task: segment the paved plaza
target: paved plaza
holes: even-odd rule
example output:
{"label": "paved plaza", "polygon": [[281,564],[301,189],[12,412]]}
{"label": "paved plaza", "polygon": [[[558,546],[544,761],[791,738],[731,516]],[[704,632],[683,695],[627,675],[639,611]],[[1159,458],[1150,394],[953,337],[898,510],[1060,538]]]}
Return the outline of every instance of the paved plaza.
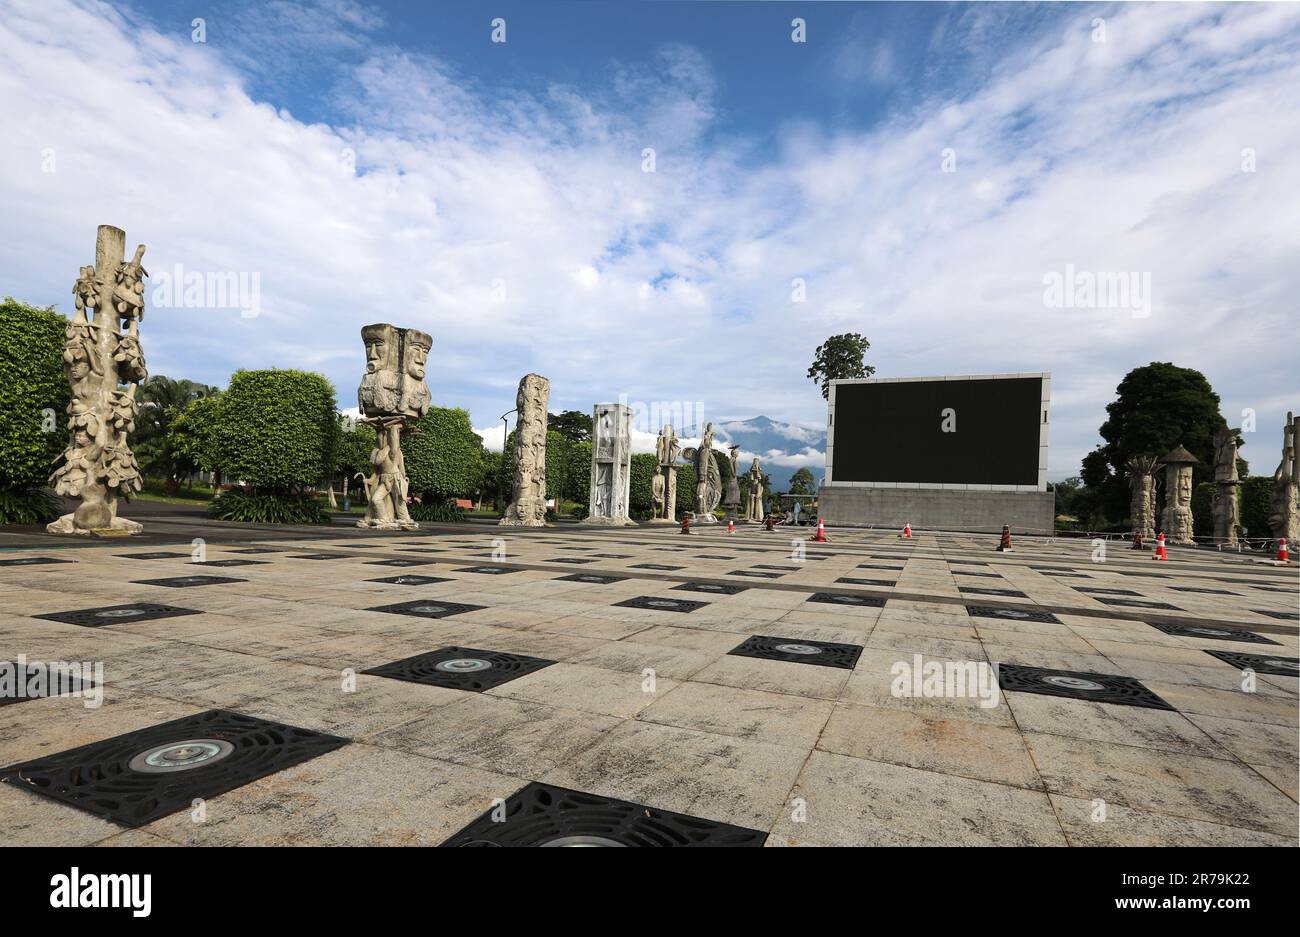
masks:
{"label": "paved plaza", "polygon": [[[150,520],[145,538],[83,541],[6,534],[0,552],[0,627],[6,659],[103,662],[102,706],[78,696],[23,698],[0,707],[0,837],[9,845],[494,844],[621,841],[745,845],[1297,845],[1297,574],[1232,554],[1173,549],[1168,564],[1114,541],[1100,563],[1088,541],[1016,539],[1014,553],[995,553],[996,537],[831,529],[832,542],[793,548],[791,531],[677,527],[504,529],[471,523],[384,534],[346,528],[253,528],[175,519]],[[993,664],[1004,692],[980,695],[970,661]],[[932,662],[972,677],[963,688],[921,679]]]}

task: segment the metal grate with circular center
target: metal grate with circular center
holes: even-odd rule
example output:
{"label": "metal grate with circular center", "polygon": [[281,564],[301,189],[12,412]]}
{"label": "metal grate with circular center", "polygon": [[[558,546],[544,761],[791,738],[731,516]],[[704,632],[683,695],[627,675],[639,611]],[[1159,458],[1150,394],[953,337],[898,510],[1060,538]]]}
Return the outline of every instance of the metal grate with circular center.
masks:
{"label": "metal grate with circular center", "polygon": [[182,588],[244,582],[248,580],[238,578],[206,575],[193,575],[149,580],[133,581],[133,584],[140,584],[161,586],[171,588]]}
{"label": "metal grate with circular center", "polygon": [[704,602],[654,596],[640,596],[615,603],[614,605],[620,607],[626,607],[682,613],[690,613],[709,604]]}
{"label": "metal grate with circular center", "polygon": [[576,573],[568,575],[556,577],[556,581],[580,582],[594,584],[610,584],[618,582],[625,581],[627,577],[623,577],[590,573]]}
{"label": "metal grate with circular center", "polygon": [[1052,623],[1060,623],[1059,619],[1050,613],[1038,611],[1030,608],[1007,608],[976,605],[966,605],[966,609],[969,615],[978,617],[997,618],[1020,621],[1030,621]]}
{"label": "metal grate with circular center", "polygon": [[1154,709],[1173,710],[1171,706],[1137,680],[1127,676],[1055,670],[1002,663],[997,666],[999,686],[1003,691],[1014,691]]}
{"label": "metal grate with circular center", "polygon": [[824,642],[793,638],[753,635],[728,653],[735,656],[802,663],[842,669],[853,669],[863,649],[858,645]]}
{"label": "metal grate with circular center", "polygon": [[5,559],[0,559],[0,567],[31,565],[70,563],[76,561],[61,558],[37,556],[35,557],[25,557]]}
{"label": "metal grate with circular center", "polygon": [[726,583],[686,582],[670,588],[674,590],[727,595],[734,595],[747,590],[749,587],[736,584]]}
{"label": "metal grate with circular center", "polygon": [[424,653],[365,670],[364,674],[480,693],[551,665],[554,661],[494,650],[468,648],[452,646]]}
{"label": "metal grate with circular center", "polygon": [[195,798],[211,798],[343,746],[347,739],[223,710],[212,710],[1,769],[0,781],[84,810],[126,826],[139,826],[189,807]]}
{"label": "metal grate with circular center", "polygon": [[1300,676],[1300,659],[1270,655],[1259,655],[1206,649],[1206,653],[1241,670],[1249,669],[1262,674],[1295,677]]}
{"label": "metal grate with circular center", "polygon": [[634,803],[533,782],[506,800],[503,811],[490,810],[444,842],[443,847],[719,847],[762,847],[767,833]]}
{"label": "metal grate with circular center", "polygon": [[1241,642],[1274,645],[1279,643],[1257,633],[1244,629],[1210,624],[1202,625],[1148,622],[1151,626],[1164,633],[1176,636],[1213,640]]}
{"label": "metal grate with circular center", "polygon": [[[418,599],[405,602],[369,608],[365,611],[380,612],[429,618],[442,618],[480,609],[484,606],[473,605],[435,599]],[[393,577],[385,581],[392,582],[401,579],[411,579],[416,577]]]}
{"label": "metal grate with circular center", "polygon": [[817,592],[809,596],[807,601],[811,602],[850,606],[878,608],[885,607],[886,599],[878,597],[851,593]]}
{"label": "metal grate with circular center", "polygon": [[150,603],[136,603],[132,604],[86,609],[32,616],[37,618],[88,627],[101,627],[114,624],[153,620],[186,615],[201,614],[200,610]]}

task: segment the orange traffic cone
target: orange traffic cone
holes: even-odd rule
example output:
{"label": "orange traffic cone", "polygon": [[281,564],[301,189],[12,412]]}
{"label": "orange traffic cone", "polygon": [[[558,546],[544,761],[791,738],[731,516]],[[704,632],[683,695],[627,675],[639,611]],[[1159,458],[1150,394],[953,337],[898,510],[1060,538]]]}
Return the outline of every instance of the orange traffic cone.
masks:
{"label": "orange traffic cone", "polygon": [[905,539],[911,539],[912,535],[910,526],[910,522],[905,524],[905,526],[900,536]]}
{"label": "orange traffic cone", "polygon": [[690,519],[689,514],[683,514],[682,522],[680,530],[680,534],[690,534]]}
{"label": "orange traffic cone", "polygon": [[728,525],[727,530],[728,534],[734,534],[735,530],[734,519],[729,516],[728,521]]}
{"label": "orange traffic cone", "polygon": [[1280,538],[1279,541],[1278,551],[1275,560],[1281,563],[1288,563],[1289,561],[1288,546],[1286,538]]}
{"label": "orange traffic cone", "polygon": [[1004,524],[999,545],[997,548],[997,552],[1013,552],[1011,534],[1009,526]]}
{"label": "orange traffic cone", "polygon": [[827,537],[823,519],[819,517],[816,535],[813,539],[813,542],[822,543],[829,542],[829,538]]}
{"label": "orange traffic cone", "polygon": [[1158,561],[1166,561],[1168,560],[1165,542],[1165,536],[1162,531],[1157,538],[1157,545],[1155,554],[1152,558]]}

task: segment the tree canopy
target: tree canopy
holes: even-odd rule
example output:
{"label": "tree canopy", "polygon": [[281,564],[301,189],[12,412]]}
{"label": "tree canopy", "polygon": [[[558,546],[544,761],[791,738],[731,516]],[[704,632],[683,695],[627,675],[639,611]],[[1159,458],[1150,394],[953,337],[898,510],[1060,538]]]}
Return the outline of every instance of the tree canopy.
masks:
{"label": "tree canopy", "polygon": [[866,378],[875,372],[874,366],[864,364],[864,358],[871,344],[859,333],[845,333],[831,336],[816,349],[814,360],[807,373],[807,377],[819,384],[823,398],[828,398],[830,381],[834,379],[845,379]]}

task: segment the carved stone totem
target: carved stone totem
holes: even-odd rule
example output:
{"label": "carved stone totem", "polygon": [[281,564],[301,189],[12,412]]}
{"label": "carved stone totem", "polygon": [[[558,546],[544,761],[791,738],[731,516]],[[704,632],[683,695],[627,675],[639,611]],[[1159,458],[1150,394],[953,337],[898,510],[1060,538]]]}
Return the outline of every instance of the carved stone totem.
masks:
{"label": "carved stone totem", "polygon": [[635,523],[629,518],[632,409],[624,404],[606,403],[595,405],[593,412],[592,457],[590,481],[590,510],[584,523],[605,526],[626,526]]}
{"label": "carved stone totem", "polygon": [[754,456],[749,470],[746,475],[749,483],[749,491],[744,512],[745,519],[755,522],[762,522],[765,515],[763,503],[764,494],[763,481],[763,475],[759,458]]}
{"label": "carved stone totem", "polygon": [[1237,469],[1237,429],[1223,428],[1215,434],[1215,494],[1213,507],[1214,536],[1216,544],[1223,546],[1236,546],[1238,542],[1239,513],[1237,491],[1240,482]]}
{"label": "carved stone totem", "polygon": [[514,452],[515,462],[512,501],[500,522],[501,526],[546,526],[546,448],[547,414],[550,385],[549,379],[536,374],[528,374],[521,380],[517,394],[517,422]]}
{"label": "carved stone totem", "polygon": [[654,522],[675,523],[676,496],[677,490],[677,460],[681,452],[680,442],[671,424],[666,424],[662,428],[656,443],[656,451],[658,467],[652,483],[652,495],[654,499]]}
{"label": "carved stone totem", "polygon": [[1160,459],[1166,470],[1165,483],[1165,505],[1161,517],[1161,526],[1169,544],[1194,545],[1192,507],[1192,466],[1198,464],[1198,460],[1181,445]]}
{"label": "carved stone totem", "polygon": [[1137,456],[1129,460],[1126,466],[1130,474],[1131,500],[1130,510],[1133,526],[1133,532],[1146,540],[1155,537],[1156,500],[1155,495],[1155,475],[1159,462],[1154,456]]}
{"label": "carved stone totem", "polygon": [[687,448],[682,451],[682,456],[695,464],[697,476],[696,493],[696,512],[692,518],[693,523],[706,524],[718,523],[714,514],[723,492],[720,471],[713,456],[712,446],[714,435],[711,423],[706,423],[699,448]]}
{"label": "carved stone totem", "polygon": [[358,390],[358,404],[364,421],[376,426],[377,442],[371,456],[372,474],[363,478],[367,496],[367,510],[364,518],[357,522],[357,527],[383,529],[418,529],[418,524],[410,517],[407,505],[409,484],[400,443],[408,419],[422,417],[427,413],[430,395],[425,380],[425,368],[432,341],[429,335],[414,329],[401,329],[385,322],[362,327],[361,334],[366,349],[367,369]]}
{"label": "carved stone totem", "polygon": [[[144,485],[128,441],[136,415],[136,388],[148,375],[137,332],[144,313],[144,278],[149,276],[140,264],[146,247],[139,244],[132,259],[124,262],[125,232],[104,224],[97,229],[95,266],[83,266],[73,288],[76,311],[65,332],[64,371],[73,392],[68,408],[70,442],[49,482],[58,494],[82,500],[74,511],[47,525],[47,531],[54,534],[128,536],[142,531],[141,524],[117,516],[119,496],[127,499]],[[117,390],[120,383],[129,385],[125,391]]]}
{"label": "carved stone totem", "polygon": [[1300,420],[1296,419],[1293,412],[1288,412],[1284,433],[1282,458],[1273,476],[1274,482],[1269,521],[1272,536],[1276,539],[1286,538],[1289,544],[1300,536],[1300,462]]}

